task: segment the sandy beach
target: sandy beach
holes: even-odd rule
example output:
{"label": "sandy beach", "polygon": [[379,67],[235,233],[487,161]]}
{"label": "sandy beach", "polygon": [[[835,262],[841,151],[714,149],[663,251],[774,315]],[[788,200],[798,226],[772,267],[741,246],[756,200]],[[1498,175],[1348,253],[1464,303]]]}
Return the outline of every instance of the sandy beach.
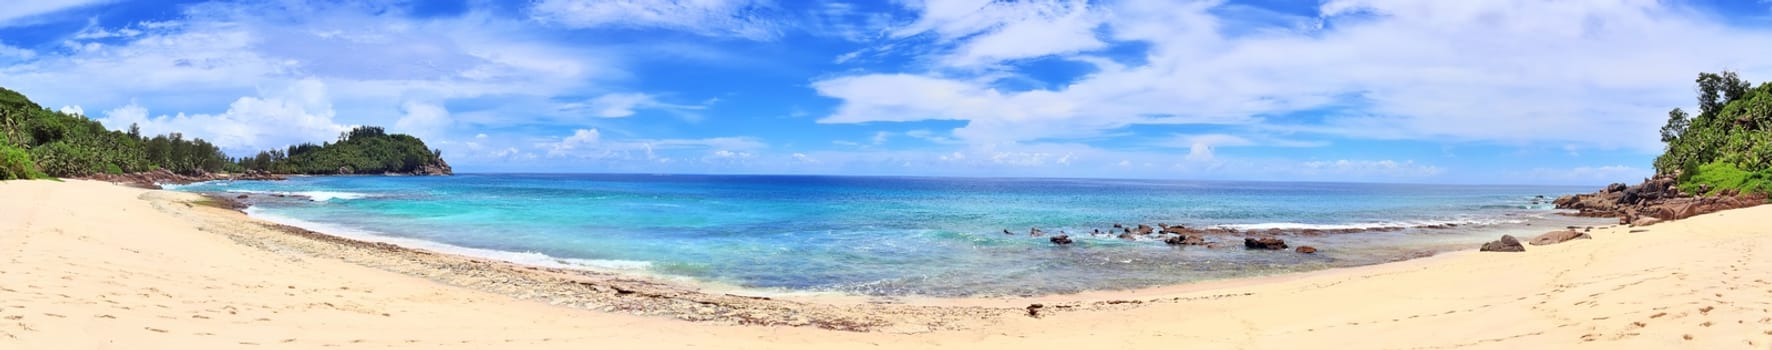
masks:
{"label": "sandy beach", "polygon": [[[1772,349],[1772,231],[1772,206],[1730,210],[1652,226],[1595,228],[1592,239],[1529,248],[1523,253],[1458,252],[1389,264],[1137,290],[1019,298],[881,300],[855,297],[763,297],[732,295],[622,275],[528,267],[329,237],[252,219],[198,195],[73,181],[0,181],[0,349],[410,348],[437,349],[669,348],[768,349],[926,348],[1007,349],[1192,348],[1285,349],[1618,348]],[[1038,317],[1029,317],[1030,304],[1041,304]]]}

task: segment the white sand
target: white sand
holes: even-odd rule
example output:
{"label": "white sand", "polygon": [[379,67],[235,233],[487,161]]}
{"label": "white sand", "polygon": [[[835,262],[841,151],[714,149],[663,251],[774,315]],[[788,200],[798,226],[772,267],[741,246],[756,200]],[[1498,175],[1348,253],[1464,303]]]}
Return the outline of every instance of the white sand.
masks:
{"label": "white sand", "polygon": [[[966,330],[909,334],[840,332],[812,328],[717,325],[550,306],[343,262],[239,244],[231,236],[204,230],[153,205],[195,200],[192,195],[135,189],[96,182],[0,181],[0,349],[412,348],[579,349],[703,348],[816,349],[876,348],[1057,349],[1145,348],[1350,349],[1547,348],[1772,349],[1772,216],[1772,205],[1729,211],[1648,227],[1646,232],[1629,233],[1630,228],[1595,230],[1593,238],[1512,253],[1463,252],[1397,263],[1255,279],[1029,299],[920,300],[919,304],[1021,307],[1034,302],[1054,304],[1133,299],[1149,302],[1051,314],[1040,319],[1017,316],[983,320]],[[195,206],[181,210],[251,219],[218,209]]]}

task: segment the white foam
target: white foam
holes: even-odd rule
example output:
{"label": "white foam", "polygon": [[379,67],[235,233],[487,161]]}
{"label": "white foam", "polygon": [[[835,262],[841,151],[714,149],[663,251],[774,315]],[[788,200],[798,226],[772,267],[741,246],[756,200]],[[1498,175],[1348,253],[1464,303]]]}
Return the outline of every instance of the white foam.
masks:
{"label": "white foam", "polygon": [[1294,230],[1314,229],[1319,230],[1363,230],[1393,227],[1403,227],[1407,228],[1446,225],[1451,224],[1464,226],[1469,225],[1523,224],[1525,220],[1514,219],[1508,220],[1499,219],[1487,220],[1465,219],[1461,220],[1437,220],[1378,222],[1339,224],[1310,224],[1288,222],[1218,225],[1218,227],[1242,230],[1267,230],[1271,229]]}
{"label": "white foam", "polygon": [[632,271],[645,270],[651,268],[651,262],[624,260],[559,258],[536,252],[519,252],[465,247],[425,240],[390,236],[371,231],[303,220],[267,213],[256,208],[248,208],[244,211],[250,216],[264,220],[311,230],[330,235],[364,241],[394,244],[404,247],[451,254],[499,260],[524,265],[543,267],[594,270],[615,270]]}
{"label": "white foam", "polygon": [[328,201],[334,199],[343,199],[348,200],[375,197],[375,195],[362,193],[329,191],[300,191],[286,192],[272,191],[250,190],[232,190],[228,192],[281,195],[302,197],[317,201]]}

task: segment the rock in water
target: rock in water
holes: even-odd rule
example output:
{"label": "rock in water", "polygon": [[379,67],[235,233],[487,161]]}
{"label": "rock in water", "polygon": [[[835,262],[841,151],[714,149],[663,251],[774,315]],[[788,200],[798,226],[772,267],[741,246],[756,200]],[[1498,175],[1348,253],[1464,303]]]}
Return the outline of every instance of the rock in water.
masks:
{"label": "rock in water", "polygon": [[1314,254],[1318,250],[1311,246],[1301,246],[1295,249],[1296,253],[1310,254]]}
{"label": "rock in water", "polygon": [[1516,238],[1510,235],[1503,235],[1499,240],[1486,243],[1481,247],[1480,251],[1493,252],[1524,252],[1525,248]]}
{"label": "rock in water", "polygon": [[1555,231],[1543,234],[1531,239],[1530,244],[1535,245],[1548,245],[1561,243],[1575,239],[1591,239],[1591,236],[1583,232],[1572,230],[1563,230],[1559,231]]}
{"label": "rock in water", "polygon": [[1050,242],[1060,245],[1065,245],[1072,244],[1073,240],[1067,235],[1058,235],[1050,238]]}
{"label": "rock in water", "polygon": [[1187,235],[1185,236],[1176,236],[1165,239],[1164,242],[1170,245],[1194,245],[1196,246],[1209,244],[1200,235]]}
{"label": "rock in water", "polygon": [[1280,239],[1271,237],[1263,237],[1261,238],[1246,238],[1244,243],[1247,249],[1280,250],[1288,248],[1284,241]]}

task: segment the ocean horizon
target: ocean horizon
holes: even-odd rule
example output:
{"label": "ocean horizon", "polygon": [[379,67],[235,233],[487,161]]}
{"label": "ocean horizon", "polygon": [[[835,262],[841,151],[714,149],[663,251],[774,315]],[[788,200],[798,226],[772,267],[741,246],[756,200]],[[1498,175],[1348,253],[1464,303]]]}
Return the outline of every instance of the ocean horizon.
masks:
{"label": "ocean horizon", "polygon": [[[1378,183],[894,176],[491,173],[436,177],[339,176],[294,177],[286,181],[218,181],[170,187],[179,191],[248,194],[252,216],[336,235],[527,264],[641,274],[770,293],[824,292],[878,296],[983,296],[1038,295],[1124,289],[1372,264],[1473,247],[1502,234],[1529,236],[1566,226],[1600,225],[1607,220],[1558,216],[1550,201],[1560,195],[1592,190],[1589,186],[1393,184]],[[1316,254],[1243,249],[1240,235],[1206,235],[1226,247],[1171,246],[1152,235],[1133,240],[1093,232],[1114,230],[1113,224],[1235,229],[1240,231],[1359,230],[1393,227],[1401,230],[1311,235],[1281,235],[1290,245],[1318,247]],[[1067,233],[1077,243],[1060,246],[1047,240]]]}

